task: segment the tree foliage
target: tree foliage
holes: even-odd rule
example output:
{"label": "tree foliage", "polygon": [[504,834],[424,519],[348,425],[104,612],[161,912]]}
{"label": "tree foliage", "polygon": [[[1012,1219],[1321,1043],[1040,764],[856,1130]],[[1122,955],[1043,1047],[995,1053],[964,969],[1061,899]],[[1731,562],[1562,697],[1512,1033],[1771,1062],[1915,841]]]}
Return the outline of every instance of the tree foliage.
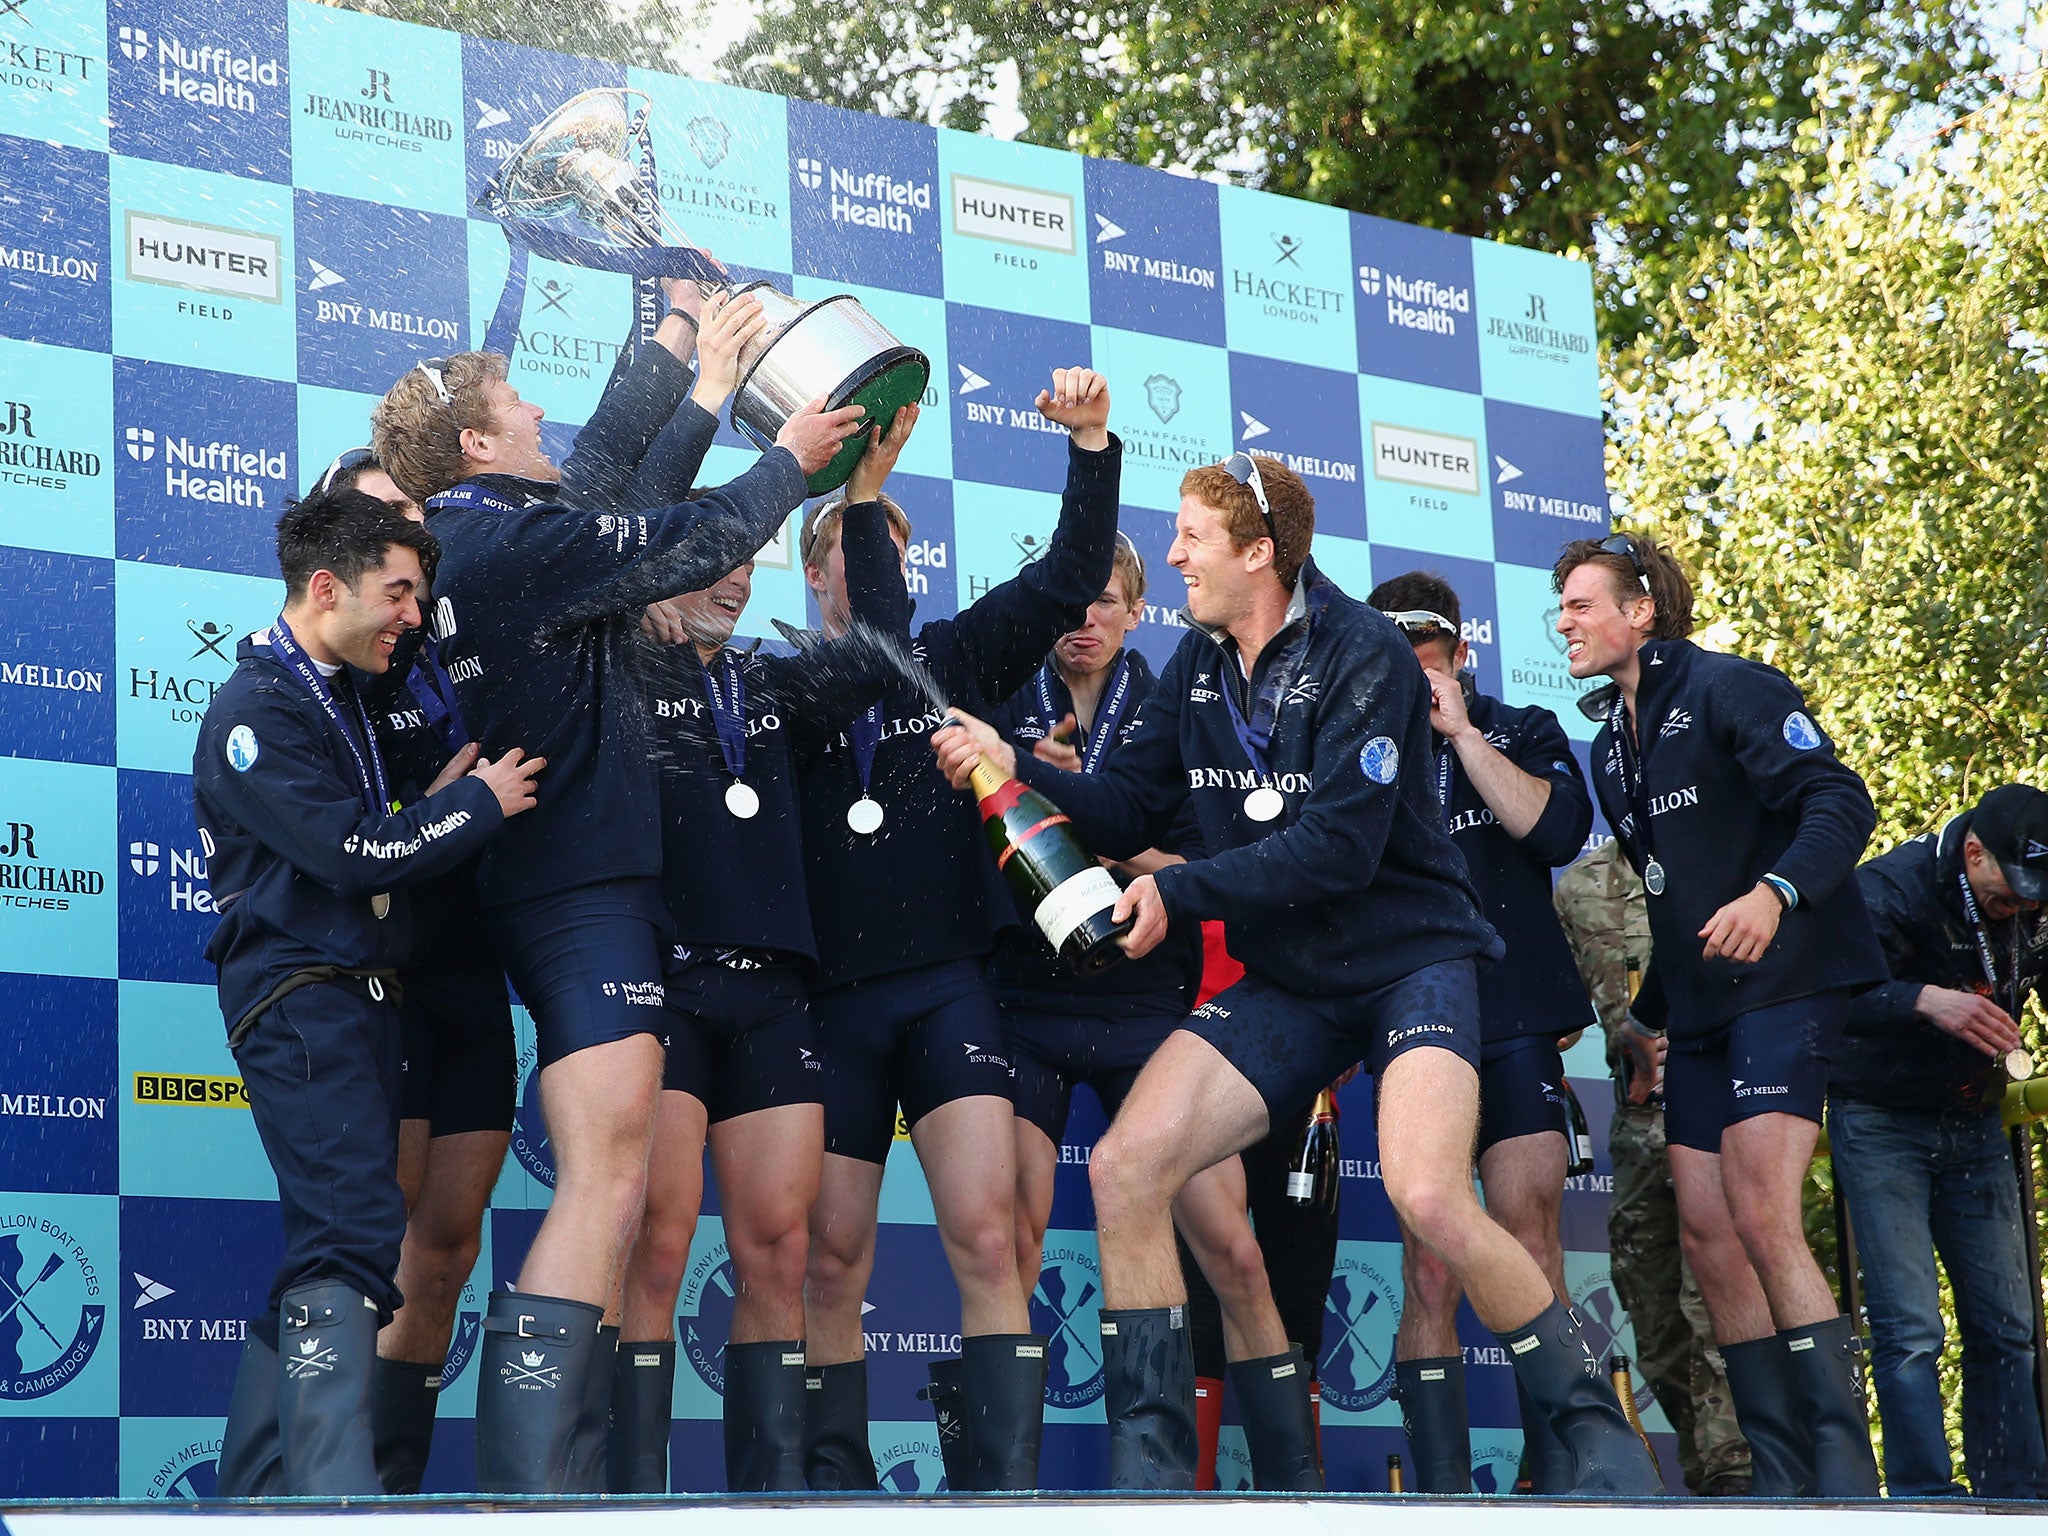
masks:
{"label": "tree foliage", "polygon": [[699,0],[630,0],[617,6],[598,0],[569,5],[532,3],[506,4],[501,0],[315,0],[322,3],[427,26],[652,69],[668,69],[671,44],[700,14]]}
{"label": "tree foliage", "polygon": [[734,82],[873,112],[981,129],[988,100],[1013,68],[1026,140],[1136,163],[1231,175],[1254,186],[1459,233],[1606,257],[1611,332],[1632,334],[1661,283],[1662,265],[1767,191],[1781,204],[1805,168],[1797,127],[1811,116],[1810,83],[1831,77],[1879,97],[1967,106],[1986,55],[1971,0],[1694,0],[1687,5],[1637,0],[1384,0],[1378,4],[1219,0],[1008,5],[1001,0],[927,0],[919,5],[846,8],[813,0],[767,0],[755,30],[722,57],[719,68]]}

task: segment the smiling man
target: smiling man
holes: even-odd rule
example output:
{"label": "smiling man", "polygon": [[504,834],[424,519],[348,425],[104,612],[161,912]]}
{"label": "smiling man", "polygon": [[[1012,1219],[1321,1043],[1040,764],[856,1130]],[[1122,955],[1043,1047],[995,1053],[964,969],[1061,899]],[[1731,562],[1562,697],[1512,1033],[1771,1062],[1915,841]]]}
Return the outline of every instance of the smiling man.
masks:
{"label": "smiling man", "polygon": [[1839,761],[1793,682],[1771,667],[1693,646],[1693,586],[1675,558],[1650,540],[1623,534],[1566,544],[1553,570],[1571,675],[1612,679],[1580,703],[1602,726],[1593,746],[1595,793],[1648,894],[1656,987],[1667,1004],[1666,1130],[1685,1255],[1699,1281],[1751,1452],[1757,1496],[1876,1497],[1879,1484],[1854,1369],[1854,1320],[1841,1315],[1805,1240],[1799,1199],[1823,1112],[1829,1060],[1856,991],[1885,978],[1884,962],[1853,872],[1876,820],[1864,782]]}
{"label": "smiling man", "polygon": [[[1572,1316],[1524,1249],[1478,1205],[1469,1173],[1478,1109],[1479,965],[1502,952],[1444,826],[1429,756],[1429,687],[1399,629],[1342,592],[1309,562],[1314,499],[1278,460],[1241,455],[1186,475],[1169,560],[1185,579],[1189,628],[1130,738],[1098,774],[1068,775],[1012,749],[979,720],[934,738],[941,765],[959,784],[980,755],[1057,799],[1096,852],[1126,858],[1158,843],[1184,805],[1192,804],[1209,857],[1142,875],[1124,891],[1116,912],[1134,923],[1124,945],[1142,957],[1178,928],[1218,918],[1247,974],[1190,1015],[1151,1058],[1089,1162],[1102,1256],[1105,1393],[1114,1487],[1193,1488],[1197,1447],[1193,1366],[1170,1208],[1190,1179],[1257,1140],[1361,1058],[1379,1078],[1379,1142],[1386,1192],[1406,1226],[1439,1253],[1505,1347],[1531,1397],[1573,1453],[1578,1492],[1655,1493],[1658,1481]],[[1267,1486],[1319,1488],[1305,1391],[1263,1395],[1256,1434],[1296,1460],[1270,1453]],[[1300,1373],[1291,1352],[1257,1361],[1276,1384]],[[1260,1337],[1286,1339],[1276,1313],[1260,1321]]]}
{"label": "smiling man", "polygon": [[397,812],[369,718],[349,673],[384,674],[402,635],[420,625],[418,598],[437,547],[425,529],[358,491],[336,491],[302,501],[279,520],[278,549],[287,602],[273,625],[241,643],[235,672],[211,702],[200,727],[193,768],[196,814],[219,922],[208,945],[229,1038],[280,1193],[287,1251],[244,1353],[221,1457],[223,1486],[239,1492],[337,1496],[381,1493],[371,1428],[376,1332],[401,1303],[395,1275],[407,1216],[397,1177],[400,1032],[395,976],[410,956],[412,928],[405,886],[458,867],[534,801],[534,776],[545,763],[511,749],[495,762],[458,754],[418,802]]}

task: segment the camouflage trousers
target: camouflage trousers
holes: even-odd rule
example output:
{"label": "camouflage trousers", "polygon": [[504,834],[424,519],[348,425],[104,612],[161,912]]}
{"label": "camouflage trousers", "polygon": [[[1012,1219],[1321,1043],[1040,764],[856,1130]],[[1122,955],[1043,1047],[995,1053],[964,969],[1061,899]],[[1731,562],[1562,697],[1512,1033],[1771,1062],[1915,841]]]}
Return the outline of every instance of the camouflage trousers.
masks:
{"label": "camouflage trousers", "polygon": [[1615,1179],[1609,1221],[1612,1276],[1616,1294],[1632,1323],[1640,1369],[1676,1432],[1678,1455],[1686,1487],[1695,1494],[1715,1476],[1750,1472],[1750,1451],[1739,1430],[1729,1387],[1700,1291],[1680,1249],[1679,1224],[1661,1108],[1633,1106],[1617,1109],[1609,1136]]}

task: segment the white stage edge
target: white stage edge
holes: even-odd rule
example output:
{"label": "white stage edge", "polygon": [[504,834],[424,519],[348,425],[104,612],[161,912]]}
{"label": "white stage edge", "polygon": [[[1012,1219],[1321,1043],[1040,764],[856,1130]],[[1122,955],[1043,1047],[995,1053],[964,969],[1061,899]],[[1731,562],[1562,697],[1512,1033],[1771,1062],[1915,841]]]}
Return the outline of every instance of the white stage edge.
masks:
{"label": "white stage edge", "polygon": [[2048,1536],[2048,1504],[1870,1502],[1850,1504],[1663,1499],[1615,1503],[1335,1494],[1318,1497],[1120,1495],[872,1499],[826,1496],[790,1501],[703,1496],[652,1501],[572,1498],[489,1503],[458,1499],[367,1500],[351,1503],[272,1501],[240,1505],[103,1502],[0,1508],[0,1531],[10,1536],[168,1536],[171,1521],[177,1536],[247,1536],[249,1517],[264,1518],[263,1536],[330,1536],[334,1516],[403,1521],[407,1536],[672,1536],[953,1536],[970,1523],[978,1536],[1044,1536],[1051,1522],[1062,1536],[1502,1536],[1639,1536],[1652,1521],[1658,1536],[1724,1536],[1731,1520],[1744,1526],[1744,1536],[1871,1536],[1875,1525],[1887,1536],[1974,1536],[1984,1518],[2019,1519],[2011,1536]]}

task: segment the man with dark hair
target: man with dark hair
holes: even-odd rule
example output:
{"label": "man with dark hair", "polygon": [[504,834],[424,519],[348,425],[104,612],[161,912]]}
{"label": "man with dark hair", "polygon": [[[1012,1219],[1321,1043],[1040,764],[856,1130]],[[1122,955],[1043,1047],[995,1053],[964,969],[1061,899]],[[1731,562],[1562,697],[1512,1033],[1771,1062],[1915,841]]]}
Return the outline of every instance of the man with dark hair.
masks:
{"label": "man with dark hair", "polygon": [[[1591,1022],[1591,1010],[1551,902],[1551,871],[1578,856],[1592,824],[1591,797],[1558,719],[1542,707],[1516,708],[1478,693],[1472,682],[1457,593],[1442,578],[1415,570],[1379,584],[1367,599],[1406,635],[1429,687],[1433,774],[1447,830],[1465,858],[1485,916],[1506,943],[1506,955],[1480,976],[1480,1114],[1476,1161],[1489,1213],[1523,1245],[1560,1297],[1568,1296],[1559,1226],[1564,1182],[1570,1163],[1562,1043]],[[1396,1348],[1398,1389],[1420,1492],[1461,1493],[1470,1491],[1470,1433],[1456,1315],[1461,1290],[1441,1258],[1403,1229],[1404,1302]],[[1522,1391],[1520,1405],[1532,1491],[1542,1496],[1571,1490],[1572,1458]]]}
{"label": "man with dark hair", "polygon": [[[587,426],[576,447],[591,471],[568,482],[540,445],[540,412],[504,380],[504,358],[478,352],[422,362],[395,384],[372,415],[378,456],[404,491],[423,503],[447,550],[435,604],[444,656],[468,730],[488,749],[505,740],[533,740],[556,766],[537,813],[484,857],[478,885],[493,939],[536,1023],[543,1106],[559,1171],[555,1198],[521,1268],[517,1291],[493,1292],[480,1353],[477,1422],[479,1487],[488,1492],[558,1492],[596,1483],[602,1463],[601,1398],[611,1379],[599,1362],[612,1336],[599,1330],[640,1212],[663,1058],[660,1042],[669,921],[661,901],[657,770],[629,661],[635,621],[648,603],[703,586],[745,562],[774,532],[861,417],[858,406],[826,412],[820,399],[790,417],[772,448],[739,479],[686,505],[622,510],[633,471],[681,404],[691,380],[680,359],[658,345],[644,349],[649,368],[621,381],[639,397],[638,408]],[[746,296],[706,305],[706,324],[730,305],[753,306]]]}
{"label": "man with dark hair", "polygon": [[375,734],[348,672],[383,673],[403,633],[420,625],[417,597],[437,549],[431,534],[370,497],[347,490],[316,495],[288,510],[277,527],[286,606],[270,627],[241,643],[235,672],[212,701],[200,726],[193,767],[196,817],[220,920],[208,945],[229,1037],[281,1195],[287,1252],[270,1291],[270,1311],[246,1344],[221,1457],[223,1482],[247,1493],[354,1495],[384,1492],[375,1466],[371,1425],[376,1331],[402,1300],[395,1278],[406,1211],[395,1173],[400,1043],[395,979],[411,948],[407,885],[456,867],[493,837],[504,819],[532,807],[538,760],[513,747],[495,762],[458,756],[414,806],[396,812]]}
{"label": "man with dark hair", "polygon": [[1961,1348],[1964,1465],[1977,1498],[2048,1499],[2048,1461],[2035,1386],[2035,1358],[2018,1178],[1999,1112],[2008,1080],[2032,1072],[2019,1027],[2028,996],[2039,996],[2048,966],[2048,794],[2024,784],[1997,787],[1945,825],[1862,865],[1857,878],[1884,949],[1891,980],[1857,996],[1829,1078],[1829,1131],[1836,1182],[1849,1203],[1865,1280],[1888,1490],[1892,1498],[1958,1497],[1945,1430],[1945,1403],[1938,1369],[1945,1344],[1935,1257],[1938,1250],[1952,1289]]}
{"label": "man with dark hair", "polygon": [[1611,678],[1580,705],[1603,726],[1594,744],[1595,790],[1648,894],[1658,995],[1671,1042],[1665,1068],[1667,1138],[1685,1248],[1715,1327],[1761,1496],[1875,1497],[1879,1487],[1855,1371],[1854,1320],[1842,1315],[1807,1245],[1799,1197],[1823,1112],[1829,1059],[1856,991],[1884,978],[1883,957],[1852,873],[1876,820],[1864,783],[1840,761],[1792,682],[1772,667],[1692,646],[1692,586],[1674,557],[1648,539],[1621,534],[1566,544],[1553,571],[1571,676]]}
{"label": "man with dark hair", "polygon": [[[1280,461],[1241,455],[1185,476],[1170,561],[1184,576],[1189,628],[1130,740],[1100,774],[1060,777],[969,717],[934,740],[942,767],[961,783],[979,756],[1056,796],[1094,850],[1116,858],[1156,844],[1184,804],[1193,803],[1209,857],[1136,879],[1116,907],[1133,925],[1123,944],[1134,957],[1149,953],[1174,927],[1219,917],[1247,975],[1194,1012],[1151,1059],[1090,1161],[1104,1281],[1103,1341],[1114,1486],[1191,1489],[1197,1445],[1192,1361],[1169,1210],[1194,1175],[1258,1139],[1361,1057],[1379,1077],[1380,1150],[1387,1193],[1403,1221],[1444,1257],[1575,1457],[1577,1492],[1655,1493],[1656,1475],[1573,1318],[1525,1250],[1478,1205],[1469,1172],[1478,1111],[1478,962],[1501,954],[1444,825],[1429,756],[1429,695],[1409,647],[1391,622],[1345,595],[1309,562],[1314,499]],[[1280,1343],[1245,1418],[1262,1487],[1320,1487],[1301,1367],[1275,1314],[1260,1330]]]}

